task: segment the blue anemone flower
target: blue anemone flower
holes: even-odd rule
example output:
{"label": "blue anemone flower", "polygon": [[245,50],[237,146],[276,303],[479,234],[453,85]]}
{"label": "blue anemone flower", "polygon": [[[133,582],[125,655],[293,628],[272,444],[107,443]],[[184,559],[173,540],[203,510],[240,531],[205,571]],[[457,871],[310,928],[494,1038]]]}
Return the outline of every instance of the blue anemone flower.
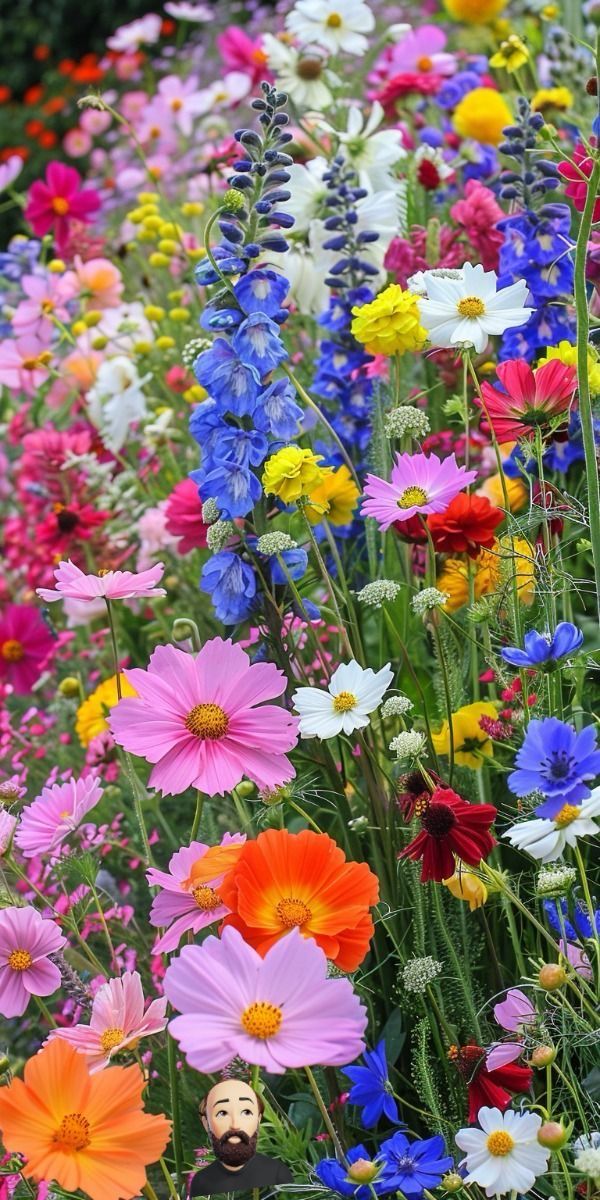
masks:
{"label": "blue anemone flower", "polygon": [[303,416],[302,410],[296,402],[296,393],[291,383],[287,379],[274,381],[259,396],[253,418],[256,428],[271,435],[278,439],[291,440],[298,434],[298,424]]}
{"label": "blue anemone flower", "polygon": [[391,1184],[383,1184],[381,1173],[375,1176],[370,1183],[366,1184],[349,1176],[348,1171],[355,1164],[364,1164],[366,1170],[370,1163],[375,1170],[383,1166],[383,1161],[379,1155],[374,1160],[362,1144],[349,1149],[346,1154],[348,1169],[336,1159],[323,1159],[315,1166],[315,1172],[319,1180],[323,1185],[339,1195],[346,1197],[351,1197],[355,1200],[372,1200],[373,1192],[377,1195],[387,1194],[391,1191],[395,1190]]}
{"label": "blue anemone flower", "polygon": [[516,770],[508,776],[508,786],[516,796],[525,796],[539,790],[547,799],[535,809],[538,816],[553,819],[565,804],[578,804],[592,794],[586,783],[600,773],[600,752],[597,748],[595,729],[589,725],[577,733],[574,727],[551,716],[541,720],[535,719],[530,722],[522,745],[515,759]]}
{"label": "blue anemone flower", "polygon": [[346,1067],[343,1073],[352,1081],[353,1085],[348,1098],[349,1102],[363,1108],[361,1116],[361,1124],[367,1129],[374,1127],[384,1113],[390,1122],[398,1123],[398,1109],[390,1088],[385,1046],[383,1039],[372,1051],[365,1051],[363,1057],[364,1065]]}
{"label": "blue anemone flower", "polygon": [[382,1143],[380,1150],[386,1161],[382,1180],[393,1190],[400,1190],[407,1197],[420,1197],[425,1189],[432,1189],[440,1185],[442,1175],[453,1166],[453,1158],[445,1154],[445,1139],[440,1135],[424,1140],[412,1142],[401,1132],[396,1132],[393,1137]]}
{"label": "blue anemone flower", "polygon": [[[591,917],[588,909],[580,901],[575,901],[571,918],[570,919],[567,902],[564,898],[559,901],[551,900],[544,901],[544,906],[549,922],[558,933],[563,934],[563,929],[567,939],[572,942],[589,939],[600,933],[600,909],[596,909]],[[563,917],[559,916],[559,910]]]}
{"label": "blue anemone flower", "polygon": [[557,660],[575,652],[583,644],[583,633],[572,623],[564,621],[558,624],[551,639],[545,637],[534,630],[527,631],[524,638],[524,651],[514,646],[501,649],[501,657],[508,663],[515,667],[551,669]]}

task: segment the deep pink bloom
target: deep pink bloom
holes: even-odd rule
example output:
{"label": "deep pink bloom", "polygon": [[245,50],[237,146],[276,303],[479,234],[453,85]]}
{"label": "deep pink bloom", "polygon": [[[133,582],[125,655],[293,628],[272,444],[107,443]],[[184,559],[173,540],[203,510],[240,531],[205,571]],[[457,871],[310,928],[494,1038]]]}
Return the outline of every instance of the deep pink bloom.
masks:
{"label": "deep pink bloom", "polygon": [[475,398],[492,427],[498,443],[516,440],[520,437],[533,437],[536,427],[549,425],[551,418],[568,411],[572,403],[577,384],[576,369],[563,363],[558,359],[552,359],[534,370],[522,359],[504,361],[496,367],[496,372],[505,391],[501,390],[485,381],[481,388],[483,400]]}
{"label": "deep pink bloom", "polygon": [[374,517],[378,522],[381,530],[385,531],[397,521],[405,521],[417,513],[427,514],[444,512],[456,494],[475,480],[477,473],[458,466],[454,454],[442,461],[434,454],[429,455],[404,453],[397,455],[389,482],[377,476],[367,474],[364,492],[367,498],[363,503],[361,511],[363,515]]}
{"label": "deep pink bloom", "polygon": [[147,670],[135,669],[124,672],[138,696],[123,699],[112,709],[108,723],[117,744],[155,764],[148,783],[166,795],[178,794],[192,785],[209,795],[225,794],[246,776],[263,789],[276,788],[296,775],[285,754],[297,744],[298,719],[281,706],[260,703],[282,695],[286,686],[285,675],[272,663],[252,663],[240,647],[218,637],[206,642],[196,657],[170,645],[157,647],[151,656]]}
{"label": "deep pink bloom", "polygon": [[[391,241],[385,256],[384,263],[385,269],[395,275],[395,279],[402,288],[406,288],[410,276],[429,269],[427,241],[429,234],[427,229],[416,225],[412,225],[406,238],[396,237]],[[436,267],[454,268],[463,264],[466,256],[465,248],[461,241],[461,234],[457,230],[442,224],[439,231],[439,245],[436,255]]]}
{"label": "deep pink bloom", "polygon": [[65,840],[78,826],[87,814],[101,799],[102,789],[98,780],[91,775],[81,779],[72,778],[66,782],[45,786],[32,803],[23,809],[15,841],[26,858],[50,854],[54,858],[59,853]]}
{"label": "deep pink bloom", "polygon": [[[194,867],[204,858],[211,847],[201,842],[193,842],[187,847],[183,847],[170,858],[168,873],[151,867],[146,876],[149,886],[160,886],[161,891],[154,897],[150,914],[150,923],[157,927],[168,927],[167,932],[153,945],[153,953],[169,953],[178,946],[183,934],[188,931],[195,933],[227,915],[230,911],[221,901],[215,890],[223,880],[224,872],[204,880],[194,873]],[[243,844],[246,839],[245,835],[225,833],[220,845]]]}
{"label": "deep pink bloom", "polygon": [[7,1018],[21,1016],[26,1010],[31,995],[44,996],[50,995],[61,985],[60,969],[47,957],[61,950],[66,942],[56,922],[42,918],[35,908],[29,905],[25,907],[10,907],[0,910],[0,1014]]}
{"label": "deep pink bloom", "polygon": [[55,640],[37,608],[32,605],[17,605],[9,604],[0,615],[0,679],[9,681],[18,694],[28,693],[41,674],[55,647]]}
{"label": "deep pink bloom", "polygon": [[139,972],[126,971],[121,977],[111,979],[99,988],[94,998],[89,1025],[81,1024],[51,1030],[48,1040],[58,1037],[68,1042],[79,1052],[88,1056],[88,1066],[91,1074],[98,1072],[109,1064],[112,1055],[118,1053],[140,1038],[155,1034],[164,1029],[167,1023],[166,1011],[167,997],[155,998],[144,1012],[145,999]]}
{"label": "deep pink bloom", "polygon": [[236,1055],[277,1075],[287,1070],[316,1064],[344,1066],[363,1053],[367,1013],[347,978],[327,978],[327,958],[313,939],[304,938],[297,927],[274,944],[263,958],[245,942],[238,931],[228,926],[220,939],[210,935],[201,945],[185,946],[178,958],[171,962],[164,977],[165,992],[172,1005],[182,1014],[170,1022],[169,1030],[179,1043],[189,1065],[205,1074],[223,1069]]}
{"label": "deep pink bloom", "polygon": [[71,561],[61,562],[55,570],[56,588],[51,590],[43,588],[36,589],[41,598],[48,602],[66,599],[85,601],[92,601],[102,598],[109,600],[140,598],[153,598],[166,595],[165,590],[155,586],[162,577],[164,570],[164,563],[159,563],[145,571],[137,573],[126,571],[108,571],[102,576],[86,574]]}
{"label": "deep pink bloom", "polygon": [[495,226],[505,215],[497,202],[493,192],[476,179],[469,179],[465,185],[462,198],[451,207],[450,213],[454,220],[464,228],[469,245],[475,252],[474,258],[484,266],[485,270],[497,270],[499,250],[504,240],[504,236]]}
{"label": "deep pink bloom", "polygon": [[[585,207],[589,186],[588,181],[592,174],[594,166],[594,161],[582,143],[577,143],[573,151],[573,163],[564,160],[558,164],[558,171],[562,178],[568,181],[568,185],[565,189],[565,195],[571,198],[576,209],[582,212]],[[594,223],[600,220],[600,197],[595,200],[592,219]],[[596,146],[596,138],[590,139],[591,145]]]}
{"label": "deep pink bloom", "polygon": [[180,538],[177,548],[178,554],[185,555],[195,548],[202,548],[206,546],[207,527],[202,518],[202,503],[197,486],[191,478],[185,478],[176,484],[167,500],[166,509],[166,529],[174,536]]}
{"label": "deep pink bloom", "polygon": [[42,237],[53,229],[56,243],[59,248],[65,243],[68,236],[70,223],[75,219],[84,222],[89,222],[101,203],[99,194],[94,189],[81,188],[82,179],[77,170],[58,161],[51,161],[46,168],[45,181],[37,180],[31,186],[24,215],[31,225],[36,236]]}
{"label": "deep pink bloom", "polygon": [[262,47],[262,41],[260,37],[254,40],[249,37],[239,26],[229,26],[221,33],[217,35],[216,42],[222,59],[225,65],[229,70],[238,71],[250,76],[253,86],[264,80],[270,80],[272,77],[267,67],[267,57]]}

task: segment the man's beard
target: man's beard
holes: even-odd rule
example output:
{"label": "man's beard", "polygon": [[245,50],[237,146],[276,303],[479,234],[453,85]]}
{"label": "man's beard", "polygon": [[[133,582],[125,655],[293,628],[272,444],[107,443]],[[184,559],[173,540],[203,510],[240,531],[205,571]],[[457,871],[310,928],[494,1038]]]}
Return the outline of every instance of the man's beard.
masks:
{"label": "man's beard", "polygon": [[[211,1133],[212,1146],[216,1157],[227,1166],[241,1166],[249,1161],[255,1155],[258,1136],[258,1130],[251,1137],[244,1130],[230,1129],[221,1138]],[[241,1139],[235,1143],[231,1141],[232,1136]]]}

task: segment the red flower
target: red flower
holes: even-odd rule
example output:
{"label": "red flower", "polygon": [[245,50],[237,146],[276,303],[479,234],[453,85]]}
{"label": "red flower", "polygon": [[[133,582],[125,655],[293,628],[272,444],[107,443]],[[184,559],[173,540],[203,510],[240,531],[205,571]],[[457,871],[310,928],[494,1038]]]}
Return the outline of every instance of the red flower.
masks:
{"label": "red flower", "polygon": [[423,522],[419,516],[416,514],[407,520],[394,522],[393,526],[401,540],[416,545],[426,543],[427,537]]}
{"label": "red flower", "polygon": [[[592,157],[587,154],[586,149],[582,143],[577,143],[573,152],[573,158],[574,162],[564,161],[558,164],[558,172],[565,179],[569,181],[564,194],[571,198],[576,209],[582,212],[585,206],[588,190],[588,180],[592,175],[594,164]],[[600,198],[595,200],[592,219],[594,223],[600,220]],[[591,145],[596,146],[596,138],[591,138]]]}
{"label": "red flower", "polygon": [[465,552],[472,558],[476,558],[481,548],[492,548],[495,540],[495,530],[504,519],[504,513],[498,508],[492,505],[486,497],[459,493],[454,498],[444,513],[430,515],[427,522],[435,548],[438,552],[459,554]]}
{"label": "red flower", "polygon": [[68,507],[58,502],[52,506],[52,510],[36,528],[35,539],[38,545],[50,546],[53,554],[64,558],[73,552],[73,545],[92,538],[96,529],[106,521],[110,515],[108,511],[98,511],[88,504],[79,504],[72,502]]}
{"label": "red flower", "polygon": [[510,1063],[497,1068],[491,1071],[487,1070],[485,1050],[473,1042],[462,1047],[450,1047],[449,1058],[453,1061],[467,1085],[469,1106],[468,1119],[470,1123],[476,1123],[480,1108],[484,1106],[496,1107],[503,1111],[508,1107],[513,1094],[530,1090],[533,1074],[530,1068]]}
{"label": "red flower", "polygon": [[27,694],[41,674],[48,659],[55,647],[55,640],[51,634],[38,609],[32,605],[15,605],[9,604],[0,617],[0,678],[9,682],[17,694]]}
{"label": "red flower", "polygon": [[490,853],[497,841],[488,831],[497,814],[497,808],[488,804],[473,805],[465,801],[450,788],[437,787],[431,795],[429,802],[421,815],[421,830],[409,845],[399,853],[398,857],[410,857],[413,861],[422,860],[421,882],[432,880],[440,882],[448,878],[456,871],[455,856],[469,865],[475,866]]}
{"label": "red flower", "polygon": [[74,218],[88,223],[93,215],[100,207],[100,197],[97,192],[91,189],[80,189],[81,177],[76,170],[57,161],[53,161],[47,165],[45,181],[37,180],[31,185],[25,216],[37,236],[43,236],[53,228],[57,246],[61,247],[66,241],[70,223]]}
{"label": "red flower", "polygon": [[416,93],[423,96],[434,94],[438,91],[442,80],[441,76],[433,74],[411,72],[400,72],[390,77],[378,92],[374,93],[372,98],[378,100],[382,105],[388,117],[397,117],[396,106],[396,101],[412,93]]}
{"label": "red flower", "polygon": [[178,553],[185,555],[195,548],[202,548],[206,546],[207,527],[202,518],[202,505],[197,486],[189,477],[177,484],[168,498],[166,508],[166,527],[169,533],[180,538],[177,548]]}
{"label": "red flower", "polygon": [[482,400],[475,399],[492,425],[498,443],[510,441],[524,436],[532,437],[536,427],[547,426],[551,418],[570,409],[577,384],[577,374],[575,368],[562,363],[559,359],[553,359],[534,370],[522,359],[505,361],[497,366],[497,374],[505,390],[501,391],[487,382],[482,383]]}

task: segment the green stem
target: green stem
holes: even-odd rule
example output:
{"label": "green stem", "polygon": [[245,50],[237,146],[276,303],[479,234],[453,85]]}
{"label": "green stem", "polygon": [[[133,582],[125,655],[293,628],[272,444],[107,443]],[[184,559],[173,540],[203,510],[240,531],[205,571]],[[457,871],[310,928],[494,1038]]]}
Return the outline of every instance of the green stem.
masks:
{"label": "green stem", "polygon": [[204,794],[198,789],[196,796],[196,805],[190,836],[190,841],[192,842],[196,839],[201,821],[202,817],[204,801]]}
{"label": "green stem", "polygon": [[327,1130],[332,1140],[337,1159],[344,1165],[347,1165],[346,1157],[318,1087],[313,1073],[310,1067],[306,1066],[304,1069],[307,1076],[309,1083]]}
{"label": "green stem", "polygon": [[343,443],[318,406],[308,393],[299,382],[293,373],[287,365],[283,362],[282,368],[290,380],[303,401],[315,414],[328,431],[330,435],[335,442],[360,492],[362,492],[362,488],[354,466]]}
{"label": "green stem", "polygon": [[300,509],[306,526],[313,551],[324,583],[329,591],[338,626],[338,632],[346,652],[351,660],[356,658],[349,640],[344,621],[339,606],[333,583],[328,574],[327,569],[310,523],[303,508]]}
{"label": "green stem", "polygon": [[177,1048],[174,1039],[168,1035],[167,1040],[167,1053],[172,1122],[172,1138],[178,1189],[180,1193],[183,1185],[183,1163],[184,1159],[181,1129],[181,1119],[179,1089],[179,1084],[176,1060]]}

